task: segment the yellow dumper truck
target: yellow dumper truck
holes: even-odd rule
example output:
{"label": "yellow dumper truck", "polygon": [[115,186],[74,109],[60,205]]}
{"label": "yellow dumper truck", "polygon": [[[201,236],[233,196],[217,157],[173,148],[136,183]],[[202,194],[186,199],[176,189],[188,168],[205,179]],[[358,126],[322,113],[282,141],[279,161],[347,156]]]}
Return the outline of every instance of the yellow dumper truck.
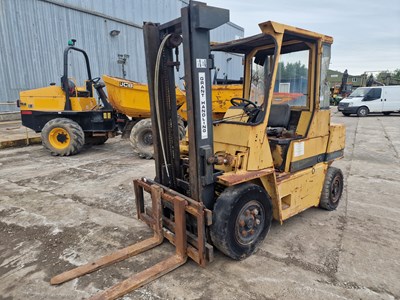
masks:
{"label": "yellow dumper truck", "polygon": [[[103,79],[105,83],[101,82],[99,77],[92,78],[88,54],[83,50],[75,47],[75,40],[72,40],[64,51],[64,73],[61,79],[61,86],[51,85],[47,87],[21,92],[18,102],[21,112],[22,125],[41,133],[42,143],[53,155],[66,156],[77,154],[85,144],[103,144],[109,138],[120,134],[124,137],[129,137],[135,152],[144,158],[152,158],[153,153],[149,98],[147,85],[125,79],[104,75]],[[242,95],[242,87],[238,85],[222,85],[213,87],[213,111],[217,117],[223,115],[230,105],[229,99]],[[68,54],[72,51],[79,52],[84,56],[87,70],[87,78],[82,86],[77,86],[76,81],[68,76]],[[185,136],[186,106],[186,96],[183,90],[176,88],[176,94],[179,119],[179,128],[181,137]],[[104,90],[105,86],[107,89],[108,97]],[[99,100],[94,96],[96,91]]]}
{"label": "yellow dumper truck", "polygon": [[[135,152],[144,158],[152,158],[153,154],[152,132],[148,85],[120,78],[103,75],[102,77],[108,93],[108,100],[118,115],[127,115],[130,119],[122,130],[123,134],[129,135],[131,144]],[[240,97],[242,93],[242,89],[241,85],[213,85],[213,101],[212,106],[213,114],[213,118],[221,118],[225,113],[227,109],[231,106],[230,99],[236,97]],[[176,98],[179,116],[178,121],[180,137],[182,138],[185,134],[185,125],[187,118],[186,95],[184,90],[176,86]]]}

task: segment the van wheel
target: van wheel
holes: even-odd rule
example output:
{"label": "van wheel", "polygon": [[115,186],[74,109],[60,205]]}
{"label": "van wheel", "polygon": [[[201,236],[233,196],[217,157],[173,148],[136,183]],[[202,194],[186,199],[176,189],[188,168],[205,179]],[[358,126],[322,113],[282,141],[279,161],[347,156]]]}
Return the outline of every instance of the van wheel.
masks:
{"label": "van wheel", "polygon": [[391,114],[391,112],[383,112],[384,115],[387,116]]}
{"label": "van wheel", "polygon": [[369,111],[370,110],[366,107],[360,107],[357,111],[357,116],[360,117],[364,117],[368,115]]}
{"label": "van wheel", "polygon": [[344,186],[343,178],[343,174],[341,170],[337,168],[333,167],[329,167],[327,171],[322,191],[319,205],[320,207],[330,211],[335,210],[338,206],[343,190],[343,184]]}
{"label": "van wheel", "polygon": [[350,116],[350,113],[343,113],[345,112],[341,113],[345,116]]}
{"label": "van wheel", "polygon": [[214,245],[222,252],[228,256],[236,260],[241,260],[251,255],[265,238],[270,228],[272,219],[272,203],[270,198],[264,189],[257,185],[249,183],[242,184],[226,188],[221,194],[216,201],[213,212],[213,223],[210,230],[210,234]]}
{"label": "van wheel", "polygon": [[44,147],[50,151],[52,155],[61,156],[68,156],[76,154],[80,152],[82,148],[85,143],[85,138],[84,133],[82,129],[79,124],[72,120],[64,118],[57,118],[47,122],[43,128],[41,133],[42,143]]}

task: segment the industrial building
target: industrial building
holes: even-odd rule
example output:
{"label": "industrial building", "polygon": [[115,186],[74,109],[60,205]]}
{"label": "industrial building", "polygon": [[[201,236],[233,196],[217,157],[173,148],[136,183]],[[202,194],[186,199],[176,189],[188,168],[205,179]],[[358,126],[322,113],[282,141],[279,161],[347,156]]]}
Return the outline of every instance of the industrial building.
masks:
{"label": "industrial building", "polygon": [[[89,56],[93,77],[105,74],[121,77],[140,82],[146,82],[146,73],[142,26],[144,21],[158,22],[162,23],[179,16],[181,8],[189,4],[187,0],[122,0],[118,1],[96,0],[85,1],[73,0],[0,0],[0,81],[3,87],[0,91],[0,111],[17,111],[16,102],[20,91],[46,86],[53,82],[58,84],[63,71],[63,51],[69,39],[77,39],[76,46],[85,50]],[[215,58],[215,65],[219,70],[216,76],[220,79],[225,77],[238,81],[242,75],[242,57],[216,53]],[[236,39],[244,36],[244,28],[229,22],[211,32],[211,41],[221,42]],[[83,58],[73,53],[70,62],[70,74],[80,83],[85,79],[86,73]],[[182,84],[178,77],[177,84]],[[180,75],[184,75],[181,67]]]}

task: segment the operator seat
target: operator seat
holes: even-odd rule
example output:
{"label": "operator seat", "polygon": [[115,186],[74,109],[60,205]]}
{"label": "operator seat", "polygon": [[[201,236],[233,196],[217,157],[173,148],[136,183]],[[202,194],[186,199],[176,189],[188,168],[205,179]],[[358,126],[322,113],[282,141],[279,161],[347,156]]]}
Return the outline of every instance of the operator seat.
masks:
{"label": "operator seat", "polygon": [[[76,92],[76,86],[74,82],[72,80],[68,79],[68,90],[66,92],[68,93],[70,97],[74,97]],[[63,89],[63,86],[62,87]]]}
{"label": "operator seat", "polygon": [[267,131],[267,135],[274,136],[280,134],[283,130],[288,128],[290,119],[290,106],[286,103],[284,104],[272,104],[271,106],[270,113],[267,126],[268,126]]}

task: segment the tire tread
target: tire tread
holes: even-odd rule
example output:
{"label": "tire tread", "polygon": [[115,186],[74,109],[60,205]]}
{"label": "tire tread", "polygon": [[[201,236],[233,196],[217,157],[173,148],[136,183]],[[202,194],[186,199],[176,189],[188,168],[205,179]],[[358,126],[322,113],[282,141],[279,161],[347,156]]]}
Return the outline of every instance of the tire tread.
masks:
{"label": "tire tread", "polygon": [[[85,138],[84,133],[80,125],[74,121],[70,119],[64,118],[56,118],[47,122],[43,128],[41,134],[42,141],[42,145],[51,152],[52,155],[57,156],[69,156],[74,155],[80,152],[83,147],[85,143]],[[57,127],[65,129],[69,133],[71,141],[69,146],[65,149],[59,150],[52,147],[48,137],[51,130]]]}
{"label": "tire tread", "polygon": [[[330,200],[330,190],[331,184],[337,173],[339,173],[341,177],[342,183],[342,189],[343,187],[343,174],[341,170],[337,168],[333,167],[329,167],[327,171],[322,191],[321,195],[320,200],[319,206],[329,211],[332,211],[336,209],[339,203],[340,199],[338,201],[336,205],[332,205],[331,201]],[[341,192],[342,193],[343,189]]]}
{"label": "tire tread", "polygon": [[[272,203],[270,198],[267,193],[256,184],[248,183],[242,184],[226,188],[222,194],[218,198],[214,207],[213,214],[213,224],[211,227],[210,234],[214,245],[224,254],[236,260],[241,260],[251,255],[256,250],[258,246],[264,239],[270,228],[272,220]],[[236,205],[244,195],[253,191],[260,192],[265,200],[266,211],[268,216],[265,222],[265,229],[259,237],[257,241],[249,246],[240,250],[239,252],[235,250],[230,239],[228,231],[230,218]]]}
{"label": "tire tread", "polygon": [[130,143],[133,149],[133,151],[143,158],[149,159],[153,158],[154,152],[153,146],[151,144],[151,147],[146,145],[143,145],[139,140],[140,133],[144,130],[149,129],[151,130],[152,125],[150,117],[146,119],[143,119],[137,122],[132,128],[130,135]]}

